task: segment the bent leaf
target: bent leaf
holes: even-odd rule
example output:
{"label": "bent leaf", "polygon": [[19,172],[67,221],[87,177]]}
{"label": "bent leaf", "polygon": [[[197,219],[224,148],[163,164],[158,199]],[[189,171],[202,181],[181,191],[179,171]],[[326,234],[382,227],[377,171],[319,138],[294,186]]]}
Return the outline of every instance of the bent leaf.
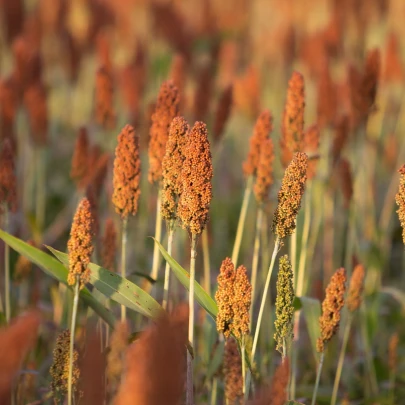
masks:
{"label": "bent leaf", "polygon": [[[0,229],[0,238],[13,249],[40,267],[45,273],[71,288],[67,283],[68,270],[57,260],[50,255],[5,232]],[[104,320],[112,327],[114,327],[115,319],[112,313],[105,308],[101,303],[94,298],[88,289],[84,288],[80,291],[80,298],[89,306]]]}
{"label": "bent leaf", "polygon": [[[156,318],[163,310],[156,300],[135,284],[119,275],[101,267],[91,262],[88,266],[91,272],[90,279],[90,283],[103,294],[120,304],[126,307],[142,314],[149,318]],[[68,254],[56,250],[51,247],[47,246],[48,249],[68,268]]]}
{"label": "bent leaf", "polygon": [[[158,246],[163,256],[169,264],[173,272],[182,285],[188,290],[190,286],[190,275],[177,261],[172,258],[164,248],[157,240],[153,238],[155,242]],[[197,281],[195,281],[194,284],[195,297],[197,301],[207,312],[215,321],[218,311],[217,305],[210,295],[207,293]]]}

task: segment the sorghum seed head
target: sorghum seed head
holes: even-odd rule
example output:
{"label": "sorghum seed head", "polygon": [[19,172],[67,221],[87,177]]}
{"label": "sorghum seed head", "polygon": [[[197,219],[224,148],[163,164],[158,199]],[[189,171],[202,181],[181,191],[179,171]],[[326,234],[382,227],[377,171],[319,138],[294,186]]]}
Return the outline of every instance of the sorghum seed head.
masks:
{"label": "sorghum seed head", "polygon": [[279,259],[279,269],[276,287],[277,291],[276,300],[276,310],[275,331],[274,338],[277,343],[276,349],[285,356],[287,354],[283,352],[283,344],[285,343],[289,345],[293,337],[293,316],[294,310],[293,303],[295,296],[293,282],[293,271],[287,255],[284,256]]}
{"label": "sorghum seed head", "polygon": [[397,211],[400,223],[403,230],[402,234],[404,245],[405,243],[405,163],[398,171],[400,174],[399,185],[399,189],[395,197],[396,204],[398,205],[398,209]]}
{"label": "sorghum seed head", "polygon": [[181,194],[181,173],[184,161],[185,160],[184,149],[187,143],[189,128],[187,121],[182,117],[175,117],[170,126],[168,139],[166,145],[166,151],[162,163],[162,172],[163,176],[162,185],[162,196],[161,209],[162,217],[169,223],[176,220],[177,216],[177,210],[178,200]]}
{"label": "sorghum seed head", "polygon": [[225,396],[227,400],[227,403],[234,405],[235,404],[243,404],[243,385],[242,370],[240,353],[239,353],[236,340],[232,338],[227,340],[225,344],[224,361],[223,368],[224,366],[225,388]]}
{"label": "sorghum seed head", "polygon": [[318,125],[322,128],[329,125],[333,124],[335,117],[338,105],[337,94],[336,87],[332,79],[330,72],[329,63],[325,62],[320,75],[318,83],[317,96],[317,109]]}
{"label": "sorghum seed head", "polygon": [[[6,139],[3,143],[0,156],[0,203],[6,204],[10,211],[15,212],[17,207],[17,200],[16,181],[14,156],[10,139]],[[1,211],[1,204],[0,209]]]}
{"label": "sorghum seed head", "polygon": [[381,57],[379,49],[375,48],[368,52],[366,59],[363,76],[360,89],[363,101],[363,111],[364,115],[368,115],[372,112],[375,107],[375,102],[377,91],[378,84],[380,73]]}
{"label": "sorghum seed head", "polygon": [[213,131],[214,141],[217,142],[219,141],[223,134],[226,124],[231,112],[233,99],[233,88],[231,84],[225,88],[220,97],[218,103],[213,126]]}
{"label": "sorghum seed head", "polygon": [[[53,353],[53,362],[50,368],[50,374],[52,378],[51,385],[51,389],[54,397],[60,400],[68,393],[68,385],[70,349],[70,343],[71,335],[69,330],[65,330],[58,335]],[[74,350],[73,357],[73,375],[72,382],[73,392],[76,391],[80,376],[80,370],[78,367],[78,354],[77,350]]]}
{"label": "sorghum seed head", "polygon": [[346,273],[344,268],[339,268],[333,275],[330,282],[327,287],[325,298],[322,304],[322,314],[319,321],[321,335],[317,341],[317,351],[322,353],[325,349],[325,346],[337,331],[339,327],[342,309],[344,304],[344,300],[346,277]]}
{"label": "sorghum seed head", "polygon": [[392,372],[395,372],[397,368],[398,364],[398,352],[397,352],[399,340],[399,336],[397,332],[396,332],[391,335],[391,336],[389,340],[388,353],[388,361],[389,367]]}
{"label": "sorghum seed head", "polygon": [[74,152],[72,158],[70,175],[72,179],[76,182],[78,188],[82,188],[85,187],[84,181],[90,168],[88,166],[89,142],[86,128],[82,126],[79,130],[79,134],[76,140]]}
{"label": "sorghum seed head", "polygon": [[346,114],[338,118],[334,129],[334,133],[331,150],[332,157],[333,163],[336,163],[340,157],[342,151],[348,140],[350,127],[349,117]]}
{"label": "sorghum seed head", "polygon": [[243,170],[246,177],[252,175],[256,176],[260,157],[260,150],[264,140],[268,139],[273,127],[272,123],[273,119],[270,110],[264,110],[258,117],[254,127],[253,133],[251,137],[249,142],[250,146],[247,158],[243,165]]}
{"label": "sorghum seed head", "polygon": [[281,188],[278,194],[278,205],[274,214],[272,228],[274,233],[281,239],[282,239],[290,235],[294,232],[296,225],[296,218],[301,205],[301,200],[304,193],[308,163],[308,158],[305,153],[297,152],[286,169],[282,182]]}
{"label": "sorghum seed head", "polygon": [[176,53],[173,58],[171,64],[169,75],[169,79],[173,81],[174,85],[178,88],[180,99],[180,103],[179,105],[181,111],[184,104],[184,95],[185,85],[187,74],[186,70],[187,66],[187,62],[184,56],[180,53]]}
{"label": "sorghum seed head", "polygon": [[166,143],[168,138],[169,128],[172,121],[175,117],[179,115],[179,108],[180,98],[178,89],[171,80],[164,82],[163,83],[159,91],[155,109],[151,119],[152,123],[149,134],[150,135],[148,155],[149,153],[149,172],[148,177],[150,183],[160,182],[162,178],[162,161],[166,151]]}
{"label": "sorghum seed head", "polygon": [[68,242],[69,264],[68,285],[74,285],[78,280],[80,283],[80,288],[82,288],[87,281],[88,283],[90,276],[90,271],[88,267],[93,250],[94,222],[91,205],[87,198],[83,198],[80,202],[76,211],[73,221],[70,234],[70,238]]}
{"label": "sorghum seed head", "polygon": [[181,220],[184,229],[188,229],[191,234],[201,234],[208,220],[209,207],[212,199],[212,187],[211,180],[213,176],[213,172],[210,147],[206,125],[202,122],[196,122],[189,133],[187,145],[184,149],[184,154],[185,158],[181,174],[181,193],[178,206],[178,215]]}
{"label": "sorghum seed head", "polygon": [[112,73],[107,67],[103,65],[96,71],[95,92],[95,122],[106,129],[114,129],[116,122],[116,114],[114,108],[114,87]]}
{"label": "sorghum seed head", "polygon": [[218,289],[215,295],[215,299],[218,306],[218,314],[216,318],[217,329],[219,333],[223,333],[226,338],[230,336],[232,324],[231,324],[234,316],[233,307],[234,284],[236,276],[233,263],[229,257],[223,260],[221,265],[220,272],[217,278],[218,284]]}
{"label": "sorghum seed head", "polygon": [[359,308],[361,304],[364,285],[365,271],[364,266],[358,264],[354,269],[351,278],[348,291],[347,302],[347,306],[349,311],[353,312]]}
{"label": "sorghum seed head", "polygon": [[113,220],[111,218],[107,218],[105,225],[104,236],[102,242],[102,250],[101,254],[102,258],[102,266],[112,272],[116,270],[115,264],[117,247],[117,234]]}
{"label": "sorghum seed head", "polygon": [[287,395],[289,376],[289,365],[288,358],[285,358],[283,362],[278,366],[276,370],[272,381],[271,390],[271,399],[272,397],[271,403],[274,405],[283,405],[287,400]]}
{"label": "sorghum seed head", "polygon": [[260,205],[267,200],[269,191],[271,184],[273,184],[273,171],[274,151],[274,147],[273,143],[271,139],[266,139],[261,143],[259,159],[256,174],[256,181],[253,190],[257,201]]}
{"label": "sorghum seed head", "polygon": [[282,134],[280,142],[280,145],[282,149],[282,161],[285,168],[291,159],[294,153],[302,151],[302,145],[304,126],[305,93],[303,76],[299,72],[294,71],[288,83],[287,95],[282,124]]}
{"label": "sorghum seed head", "polygon": [[112,199],[116,211],[123,219],[136,214],[138,209],[138,202],[140,194],[140,183],[141,165],[139,153],[139,140],[135,133],[134,127],[126,125],[119,134],[118,139],[118,143],[115,151],[115,155],[113,177],[113,185],[114,189]]}
{"label": "sorghum seed head", "polygon": [[[303,139],[303,151],[309,155],[316,155],[319,149],[320,135],[319,129],[317,125],[312,125],[304,132]],[[311,179],[315,176],[318,159],[317,157],[313,157],[308,160],[307,179]]]}
{"label": "sorghum seed head", "polygon": [[232,295],[233,299],[232,305],[233,309],[233,321],[231,326],[232,331],[236,338],[241,338],[241,337],[249,334],[249,324],[250,318],[249,314],[252,296],[252,287],[249,280],[245,266],[242,265],[237,268],[234,283],[234,291]]}

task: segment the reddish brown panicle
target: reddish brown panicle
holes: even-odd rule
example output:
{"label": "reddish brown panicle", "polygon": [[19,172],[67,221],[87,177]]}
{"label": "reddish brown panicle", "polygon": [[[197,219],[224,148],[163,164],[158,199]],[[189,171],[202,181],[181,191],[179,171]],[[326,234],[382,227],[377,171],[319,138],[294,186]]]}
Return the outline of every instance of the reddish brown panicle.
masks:
{"label": "reddish brown panicle", "polygon": [[303,150],[309,157],[308,161],[307,178],[312,179],[316,173],[316,169],[319,158],[317,154],[319,151],[320,136],[320,132],[318,127],[316,124],[311,126],[304,132],[303,139]]}
{"label": "reddish brown panicle", "polygon": [[79,133],[76,140],[75,147],[72,158],[70,176],[75,181],[78,188],[84,188],[86,184],[85,185],[84,181],[87,175],[88,171],[92,167],[88,167],[89,143],[87,132],[87,130],[84,126],[79,129]]}
{"label": "reddish brown panicle", "polygon": [[362,295],[364,287],[365,269],[360,263],[354,269],[351,278],[348,291],[347,302],[347,306],[350,312],[354,312],[360,307],[362,299]]}
{"label": "reddish brown panicle", "polygon": [[218,142],[222,136],[228,119],[231,113],[233,98],[233,87],[230,85],[225,88],[220,97],[218,103],[213,126],[213,131],[214,141]]}
{"label": "reddish brown panicle", "polygon": [[[15,171],[15,164],[14,159],[15,159],[12,148],[11,141],[7,138],[3,143],[0,156],[0,203],[6,204],[10,211],[15,212],[17,208],[17,181]],[[1,205],[0,207],[0,213],[1,211]]]}
{"label": "reddish brown panicle", "polygon": [[260,204],[267,200],[270,187],[273,182],[273,171],[274,151],[274,147],[272,139],[265,139],[262,143],[260,149],[260,153],[256,175],[257,173],[256,180],[253,190],[256,198],[256,201]]}
{"label": "reddish brown panicle", "polygon": [[116,122],[116,113],[114,109],[114,85],[111,71],[107,67],[103,65],[96,71],[95,88],[95,122],[106,129],[114,129]]}
{"label": "reddish brown panicle", "polygon": [[225,344],[224,361],[223,368],[225,380],[225,395],[227,403],[235,405],[237,404],[239,405],[243,403],[243,383],[241,359],[238,349],[236,340],[232,338],[227,340]]}
{"label": "reddish brown panicle", "polygon": [[102,250],[101,254],[102,258],[102,266],[107,269],[111,271],[115,271],[116,267],[116,262],[115,264],[116,259],[117,245],[117,234],[113,220],[110,218],[108,218],[105,223],[105,227],[104,234],[102,242]]}

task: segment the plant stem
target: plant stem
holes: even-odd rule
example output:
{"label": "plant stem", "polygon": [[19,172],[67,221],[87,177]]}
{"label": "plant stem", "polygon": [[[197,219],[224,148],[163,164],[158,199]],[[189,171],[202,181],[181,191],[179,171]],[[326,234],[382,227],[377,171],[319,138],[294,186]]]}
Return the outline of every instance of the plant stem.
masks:
{"label": "plant stem", "polygon": [[71,323],[70,345],[69,356],[69,364],[68,387],[68,405],[72,405],[72,395],[73,389],[72,385],[73,369],[73,360],[74,344],[75,332],[77,312],[79,297],[79,292],[80,280],[77,276],[74,290],[73,309]]}
{"label": "plant stem", "polygon": [[[127,235],[127,218],[123,218],[122,221],[122,239],[121,260],[121,277],[125,278],[126,276],[126,257]],[[123,323],[126,319],[126,307],[123,305],[121,305],[121,320]]]}
{"label": "plant stem", "polygon": [[317,394],[320,380],[320,377],[322,369],[324,358],[324,352],[322,352],[320,356],[320,358],[317,372],[316,381],[314,388],[312,400],[311,405],[315,405],[316,401]]}
{"label": "plant stem", "polygon": [[332,395],[331,405],[335,405],[336,403],[339,384],[345,356],[346,349],[350,333],[352,318],[352,316],[349,312],[348,317],[346,324],[343,337],[342,346],[340,351],[338,363],[334,384]]}
{"label": "plant stem", "polygon": [[[10,294],[10,260],[9,255],[10,251],[9,246],[6,242],[5,247],[4,259],[5,261],[5,308],[6,320],[8,324],[10,320],[11,309]],[[9,212],[7,204],[4,204],[4,225],[6,232],[8,232],[9,224]]]}
{"label": "plant stem", "polygon": [[215,376],[213,379],[212,386],[211,396],[210,405],[216,405],[217,399],[217,392],[218,380]]}
{"label": "plant stem", "polygon": [[202,233],[202,249],[203,253],[204,275],[204,288],[206,292],[210,295],[211,295],[210,288],[211,290],[210,271],[210,255],[209,251],[208,234],[208,229],[206,228]]}
{"label": "plant stem", "polygon": [[[167,310],[169,296],[170,280],[170,265],[168,261],[166,261],[165,270],[164,289],[162,306],[164,310]],[[174,231],[174,226],[170,225],[169,227],[168,236],[168,247],[167,251],[170,256],[172,256],[172,250]]]}
{"label": "plant stem", "polygon": [[259,260],[260,244],[261,229],[262,225],[263,213],[263,209],[260,205],[257,212],[256,223],[255,236],[254,245],[254,249],[252,263],[251,283],[252,287],[252,297],[250,309],[249,320],[250,324],[249,328],[252,329],[252,322],[254,306],[257,281],[257,273]]}
{"label": "plant stem", "polygon": [[[189,300],[189,318],[188,339],[191,346],[193,349],[194,333],[194,293],[195,271],[196,252],[197,236],[196,234],[192,234],[191,246],[190,269],[190,277]],[[190,351],[187,351],[187,381],[186,404],[189,405],[193,405],[193,366],[192,357]]]}
{"label": "plant stem", "polygon": [[250,176],[247,181],[244,193],[238,224],[236,236],[233,248],[232,257],[232,261],[235,267],[237,266],[237,262],[241,243],[242,239],[244,226],[246,218],[248,207],[251,191],[252,193],[253,177],[254,176]]}
{"label": "plant stem", "polygon": [[245,351],[245,338],[243,335],[242,337],[241,354],[242,368],[243,392],[243,394],[245,394],[246,388],[246,370]]}
{"label": "plant stem", "polygon": [[45,150],[39,147],[36,150],[36,161],[37,165],[36,178],[36,221],[38,229],[42,240],[42,234],[44,227],[46,200],[45,163]]}
{"label": "plant stem", "polygon": [[[161,193],[160,189],[158,193],[157,204],[156,215],[155,236],[155,240],[156,240],[160,243],[161,239],[162,229],[161,206]],[[157,244],[155,243],[154,245],[153,258],[151,274],[151,278],[155,280],[157,279],[159,267],[159,249]]]}

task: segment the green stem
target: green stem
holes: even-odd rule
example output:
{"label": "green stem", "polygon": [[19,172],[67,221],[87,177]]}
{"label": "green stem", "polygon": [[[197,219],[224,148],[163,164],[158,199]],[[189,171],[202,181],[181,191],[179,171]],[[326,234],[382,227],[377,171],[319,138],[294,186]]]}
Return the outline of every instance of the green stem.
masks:
{"label": "green stem", "polygon": [[210,295],[211,295],[211,291],[210,293],[211,288],[210,271],[210,256],[208,238],[208,229],[205,229],[202,233],[202,249],[203,253],[204,275],[204,288],[206,292]]}
{"label": "green stem", "polygon": [[[155,236],[155,240],[157,240],[160,244],[162,232],[161,203],[161,193],[160,189],[158,193],[157,204],[156,215]],[[151,279],[156,280],[158,276],[159,264],[159,249],[157,244],[156,243],[154,244],[153,259],[151,273]]]}
{"label": "green stem", "polygon": [[46,204],[46,187],[45,158],[45,150],[38,147],[36,150],[36,160],[37,164],[36,179],[36,221],[39,232],[42,239],[42,234],[44,227],[45,216]]}
{"label": "green stem", "polygon": [[252,297],[250,309],[250,317],[249,315],[250,323],[250,331],[252,328],[252,322],[255,297],[257,281],[257,274],[259,259],[260,246],[261,226],[262,228],[263,210],[260,205],[257,212],[256,225],[254,245],[254,249],[252,263],[251,286],[252,284]]}
{"label": "green stem", "polygon": [[[4,256],[5,264],[5,306],[6,320],[8,324],[10,320],[11,311],[10,290],[10,260],[9,256],[10,252],[9,245],[5,243],[5,252]],[[9,212],[7,204],[4,204],[4,226],[7,233],[9,229]]]}
{"label": "green stem", "polygon": [[[164,310],[167,310],[169,296],[170,282],[170,265],[168,261],[166,261],[165,270],[164,289],[162,306]],[[169,227],[168,238],[168,247],[167,251],[170,256],[172,256],[172,249],[174,232],[174,228],[171,224]]]}
{"label": "green stem", "polygon": [[320,379],[320,377],[323,365],[324,359],[324,352],[322,352],[320,356],[320,359],[317,372],[316,381],[314,388],[312,400],[311,405],[315,405],[316,401],[317,395]]}
{"label": "green stem", "polygon": [[[127,222],[128,222],[127,218],[123,218],[122,223],[122,239],[121,260],[121,277],[125,278],[126,276],[126,257],[127,235]],[[126,307],[123,305],[121,305],[121,320],[123,323],[126,319]]]}
{"label": "green stem", "polygon": [[350,333],[352,319],[352,315],[348,313],[348,318],[345,327],[342,345],[339,356],[338,364],[336,372],[335,378],[332,395],[331,405],[335,405],[336,403],[339,384],[343,367],[346,349]]}
{"label": "green stem", "polygon": [[236,236],[233,249],[232,256],[232,261],[235,267],[236,267],[239,254],[240,247],[242,239],[244,227],[245,222],[249,203],[250,195],[252,191],[253,180],[253,176],[250,176],[247,181],[246,187],[244,193],[241,210],[239,218]]}
{"label": "green stem", "polygon": [[218,380],[215,376],[213,379],[211,395],[210,405],[216,405],[217,401],[218,382]]}
{"label": "green stem", "polygon": [[68,405],[72,405],[72,398],[73,388],[72,384],[73,374],[73,362],[74,344],[75,332],[77,313],[79,297],[79,290],[80,282],[79,277],[77,277],[74,290],[73,309],[71,323],[70,347],[69,354],[69,363],[68,386]]}
{"label": "green stem", "polygon": [[[195,271],[195,264],[197,252],[196,253],[197,238],[197,234],[192,234],[191,246],[190,269],[190,277],[189,300],[189,319],[188,338],[190,346],[193,348],[194,334],[194,293]],[[193,405],[193,363],[191,354],[189,350],[187,352],[187,379],[186,402],[187,405]]]}

